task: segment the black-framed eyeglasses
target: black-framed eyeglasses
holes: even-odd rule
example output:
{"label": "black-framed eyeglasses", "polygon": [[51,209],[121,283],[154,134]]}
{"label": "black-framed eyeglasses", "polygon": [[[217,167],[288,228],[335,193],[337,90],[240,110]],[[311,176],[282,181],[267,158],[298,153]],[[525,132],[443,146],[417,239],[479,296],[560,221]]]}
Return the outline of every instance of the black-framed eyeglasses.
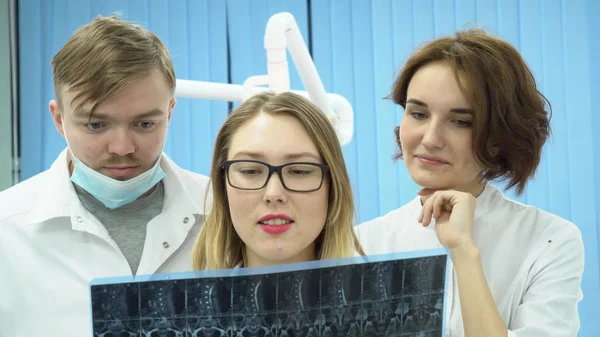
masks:
{"label": "black-framed eyeglasses", "polygon": [[293,192],[311,192],[319,190],[323,183],[325,174],[329,171],[328,165],[306,162],[293,162],[278,166],[274,166],[263,162],[252,160],[231,160],[224,163],[223,168],[229,185],[234,188],[244,190],[259,190],[265,187],[275,171],[278,175],[280,180],[284,188]]}

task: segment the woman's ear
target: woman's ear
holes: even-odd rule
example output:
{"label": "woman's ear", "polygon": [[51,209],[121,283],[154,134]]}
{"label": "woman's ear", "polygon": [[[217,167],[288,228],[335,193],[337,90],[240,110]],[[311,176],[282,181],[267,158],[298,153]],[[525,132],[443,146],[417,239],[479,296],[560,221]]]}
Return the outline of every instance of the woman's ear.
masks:
{"label": "woman's ear", "polygon": [[488,141],[487,149],[488,153],[493,157],[499,156],[498,155],[500,151],[498,142],[491,141],[489,143]]}
{"label": "woman's ear", "polygon": [[494,157],[498,156],[499,152],[499,146],[496,144],[492,146],[490,150],[490,154]]}

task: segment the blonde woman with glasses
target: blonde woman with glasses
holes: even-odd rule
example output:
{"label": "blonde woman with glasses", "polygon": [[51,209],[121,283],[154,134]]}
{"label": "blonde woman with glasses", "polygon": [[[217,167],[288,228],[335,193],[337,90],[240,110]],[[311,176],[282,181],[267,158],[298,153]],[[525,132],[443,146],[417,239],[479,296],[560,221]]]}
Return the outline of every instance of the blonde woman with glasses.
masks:
{"label": "blonde woman with glasses", "polygon": [[354,206],[350,183],[340,145],[332,125],[321,111],[307,99],[292,93],[275,94],[267,92],[257,95],[244,102],[229,116],[217,135],[211,172],[213,205],[196,241],[192,257],[194,270],[210,270],[240,267],[253,267],[364,255],[353,231]]}

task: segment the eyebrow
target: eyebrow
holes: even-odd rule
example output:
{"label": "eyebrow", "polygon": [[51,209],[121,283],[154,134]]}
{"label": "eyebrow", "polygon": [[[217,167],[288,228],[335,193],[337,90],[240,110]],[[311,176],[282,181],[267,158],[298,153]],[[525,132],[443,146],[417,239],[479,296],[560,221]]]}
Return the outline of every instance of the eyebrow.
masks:
{"label": "eyebrow", "polygon": [[[450,113],[451,112],[463,114],[473,114],[473,110],[466,108],[454,108],[450,109]],[[424,107],[428,107],[426,103],[416,99],[411,98],[406,101],[406,104],[413,104],[418,105]]]}
{"label": "eyebrow", "polygon": [[[232,158],[243,157],[249,157],[253,159],[265,159],[265,155],[259,152],[245,151],[240,151],[235,154]],[[301,158],[309,157],[314,159],[318,161],[320,161],[319,157],[311,153],[307,152],[302,152],[298,153],[295,153],[287,154],[284,159],[289,159],[291,160]]]}
{"label": "eyebrow", "polygon": [[[98,119],[109,120],[114,118],[102,112],[93,112],[93,116],[89,110],[83,110],[75,112],[75,116],[79,118],[96,118]],[[157,108],[147,111],[135,116],[135,120],[140,120],[154,117],[158,117],[163,115],[166,113],[162,109]]]}

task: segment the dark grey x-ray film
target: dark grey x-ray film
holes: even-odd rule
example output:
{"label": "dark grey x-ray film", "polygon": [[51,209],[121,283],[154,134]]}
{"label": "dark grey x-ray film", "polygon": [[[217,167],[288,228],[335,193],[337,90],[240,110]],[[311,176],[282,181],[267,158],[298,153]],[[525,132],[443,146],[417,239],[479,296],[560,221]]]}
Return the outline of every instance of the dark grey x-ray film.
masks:
{"label": "dark grey x-ray film", "polygon": [[92,282],[91,288],[93,336],[103,337],[341,337],[410,336],[443,337],[445,328],[445,312],[447,256],[444,250],[426,251],[313,262],[262,268],[243,268],[230,270],[182,273],[141,277],[99,279]]}

